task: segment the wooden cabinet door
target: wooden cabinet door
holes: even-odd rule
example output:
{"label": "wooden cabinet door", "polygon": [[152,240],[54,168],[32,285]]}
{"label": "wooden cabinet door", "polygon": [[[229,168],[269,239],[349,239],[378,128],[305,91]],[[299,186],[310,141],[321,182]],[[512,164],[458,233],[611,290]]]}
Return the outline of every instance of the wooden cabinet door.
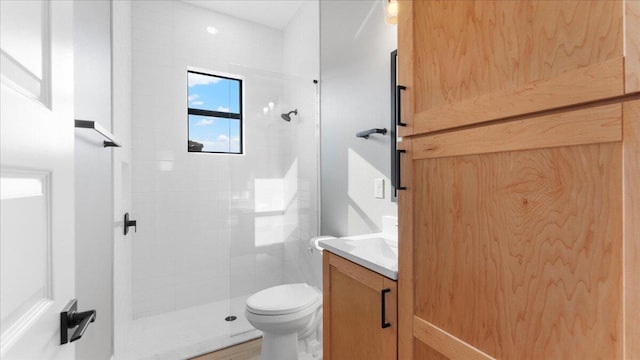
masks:
{"label": "wooden cabinet door", "polygon": [[399,287],[400,357],[410,359],[640,359],[640,271],[640,200],[637,180],[640,172],[640,104],[638,100],[569,110],[431,135],[411,137],[401,145],[408,151],[402,163],[407,189],[400,197]]}
{"label": "wooden cabinet door", "polygon": [[324,345],[323,356],[325,360],[344,360],[397,359],[397,310],[396,303],[397,295],[396,282],[329,252],[325,251],[323,255],[323,326],[324,332],[323,341]]}
{"label": "wooden cabinet door", "polygon": [[407,88],[401,94],[402,121],[409,125],[398,130],[401,136],[403,192],[399,192],[399,357],[405,359],[495,359],[633,359],[640,358],[640,194],[637,184],[640,176],[640,24],[640,1],[399,1],[398,53],[399,83]]}
{"label": "wooden cabinet door", "polygon": [[624,1],[477,1],[457,0],[435,1],[399,1],[398,44],[399,84],[408,87],[401,95],[403,114],[401,119],[409,125],[398,130],[401,136],[431,132],[600,100],[640,91],[640,2],[636,0]]}

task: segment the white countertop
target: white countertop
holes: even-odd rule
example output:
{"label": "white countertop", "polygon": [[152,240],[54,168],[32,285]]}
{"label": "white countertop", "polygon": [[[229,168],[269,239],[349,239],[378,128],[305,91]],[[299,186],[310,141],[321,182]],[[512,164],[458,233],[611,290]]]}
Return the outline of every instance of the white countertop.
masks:
{"label": "white countertop", "polygon": [[324,249],[358,264],[393,280],[397,280],[398,260],[397,235],[385,232],[376,233],[353,236],[323,240],[318,241],[318,245]]}

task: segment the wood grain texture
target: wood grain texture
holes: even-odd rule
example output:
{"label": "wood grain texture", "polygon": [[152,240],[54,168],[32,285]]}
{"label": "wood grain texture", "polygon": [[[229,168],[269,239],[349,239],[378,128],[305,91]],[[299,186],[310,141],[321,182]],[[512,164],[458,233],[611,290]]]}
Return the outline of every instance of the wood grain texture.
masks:
{"label": "wood grain texture", "polygon": [[331,270],[330,262],[332,255],[329,251],[323,251],[323,275],[322,279],[323,283],[323,290],[322,288],[323,296],[323,358],[327,360],[331,360],[331,352],[332,354],[331,342],[327,340],[331,338],[331,328],[332,330],[331,316],[332,312],[331,301],[332,294],[330,276],[331,278]]}
{"label": "wood grain texture", "polygon": [[398,360],[398,340],[397,336],[398,332],[398,293],[397,282],[383,276],[383,289],[390,289],[390,292],[385,295],[385,301],[386,309],[385,307],[386,321],[392,325],[388,328],[381,330],[385,333],[383,338],[384,358],[387,359]]}
{"label": "wood grain texture", "polygon": [[332,293],[336,295],[331,297],[332,306],[331,337],[323,341],[330,341],[332,345],[331,360],[372,359],[379,358],[383,351],[383,345],[380,337],[370,337],[372,329],[380,328],[380,296],[378,292],[358,282],[332,267],[331,271]]}
{"label": "wood grain texture", "polygon": [[381,275],[341,257],[334,254],[331,254],[329,262],[330,266],[339,270],[346,275],[376,291],[380,290],[383,287]]}
{"label": "wood grain texture", "polygon": [[573,111],[569,111],[543,116],[450,132],[424,136],[414,139],[414,159],[433,158],[451,156],[554,147],[596,143],[617,142],[622,141],[622,105],[618,103],[609,105]]}
{"label": "wood grain texture", "polygon": [[500,119],[504,119],[530,113],[559,108],[624,95],[624,62],[622,57],[616,59],[566,72],[547,80],[534,81],[520,87],[491,93],[449,104],[423,112],[414,115],[414,125],[413,134],[420,134]]}
{"label": "wood grain texture", "polygon": [[[414,193],[412,157],[412,140],[404,137],[402,142],[398,143],[398,148],[407,151],[401,156],[400,164],[402,184],[407,189],[398,191],[398,291],[398,359],[414,359],[413,325],[414,293],[415,284],[413,274],[414,237],[413,230],[413,205]],[[415,358],[420,359],[419,354],[415,354]]]}
{"label": "wood grain texture", "polygon": [[612,1],[447,1],[415,1],[413,5],[414,62],[413,67],[414,86],[416,90],[415,112],[418,113],[484,95],[521,87],[536,81],[553,79],[562,73],[623,57],[623,7],[620,2]]}
{"label": "wood grain texture", "polygon": [[447,358],[454,360],[495,360],[495,359],[469,344],[465,343],[454,336],[423,320],[418,317],[414,317],[414,336],[418,339]]}
{"label": "wood grain texture", "polygon": [[640,92],[640,0],[627,0],[624,2],[625,10],[625,93]]}
{"label": "wood grain texture", "polygon": [[193,358],[190,360],[259,360],[262,342],[262,338],[250,341],[239,344],[220,350]]}
{"label": "wood grain texture", "polygon": [[398,22],[397,31],[398,53],[398,85],[406,86],[406,90],[402,91],[401,98],[402,107],[401,120],[408,125],[404,127],[397,127],[398,136],[402,137],[407,136],[413,133],[414,96],[415,92],[413,86],[414,82],[413,77],[413,62],[414,58],[413,43],[414,36],[413,31],[413,0],[398,0]]}
{"label": "wood grain texture", "polygon": [[428,346],[419,340],[414,340],[414,349],[415,359],[426,360],[448,360],[450,359]]}
{"label": "wood grain texture", "polygon": [[[377,285],[375,289],[353,277],[352,274],[358,274],[358,278],[362,278],[358,270],[348,268],[354,268],[365,269],[358,265],[345,260],[345,262],[335,261],[339,256],[325,251],[323,257],[327,256],[323,274],[325,301],[323,310],[325,321],[323,325],[324,333],[324,339],[323,358],[327,360],[375,359],[388,360],[397,359],[397,331],[396,312],[397,286],[395,282],[369,270],[364,269],[377,278]],[[393,325],[383,329],[381,325],[382,304],[381,299],[381,289],[389,288],[391,292],[386,295],[386,320]]]}
{"label": "wood grain texture", "polygon": [[640,101],[624,103],[623,169],[624,173],[623,194],[624,220],[623,224],[624,238],[624,289],[623,300],[625,304],[625,314],[624,318],[625,324],[625,359],[640,359],[640,179]]}
{"label": "wood grain texture", "polygon": [[414,161],[414,179],[421,179],[415,184],[414,249],[415,315],[497,359],[614,359],[622,357],[622,306],[620,297],[622,278],[622,250],[621,143],[607,143],[556,148],[430,159]]}

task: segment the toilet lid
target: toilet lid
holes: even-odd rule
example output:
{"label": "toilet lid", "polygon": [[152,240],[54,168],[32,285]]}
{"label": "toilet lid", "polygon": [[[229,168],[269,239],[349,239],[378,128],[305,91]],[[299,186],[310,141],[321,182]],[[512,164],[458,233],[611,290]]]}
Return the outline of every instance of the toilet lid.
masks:
{"label": "toilet lid", "polygon": [[312,287],[304,283],[292,284],[281,285],[269,288],[256,293],[248,298],[246,302],[248,311],[252,313],[263,315],[283,315],[297,312],[311,305],[320,299],[321,294]]}

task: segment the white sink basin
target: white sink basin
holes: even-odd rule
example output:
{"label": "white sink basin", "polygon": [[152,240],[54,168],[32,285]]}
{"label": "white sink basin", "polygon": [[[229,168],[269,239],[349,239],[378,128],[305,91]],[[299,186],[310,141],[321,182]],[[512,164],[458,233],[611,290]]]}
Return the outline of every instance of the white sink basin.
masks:
{"label": "white sink basin", "polygon": [[318,241],[319,246],[335,254],[345,258],[391,279],[397,280],[398,260],[398,256],[397,239],[387,233],[375,233],[332,239]]}

